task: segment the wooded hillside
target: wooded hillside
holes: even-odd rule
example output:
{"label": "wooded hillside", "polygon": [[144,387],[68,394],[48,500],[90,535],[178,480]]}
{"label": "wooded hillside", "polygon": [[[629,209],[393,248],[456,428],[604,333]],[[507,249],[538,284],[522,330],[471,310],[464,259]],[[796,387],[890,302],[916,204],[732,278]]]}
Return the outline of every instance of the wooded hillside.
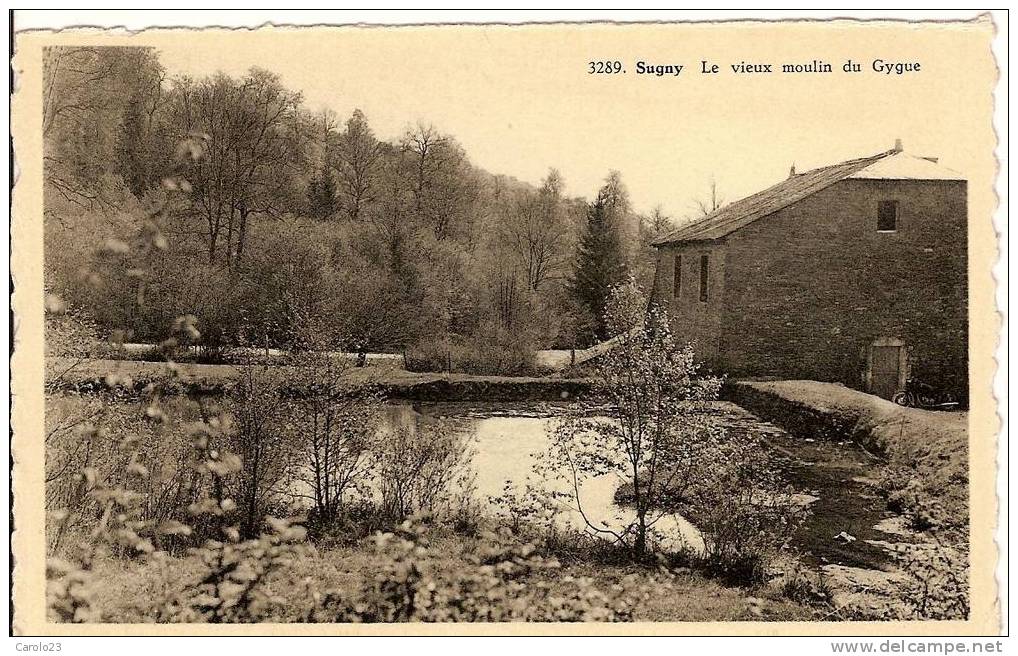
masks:
{"label": "wooded hillside", "polygon": [[[659,211],[650,219],[634,214],[620,173],[606,171],[605,185],[593,201],[566,196],[564,176],[551,166],[538,187],[478,168],[453,136],[434,124],[410,124],[398,139],[377,139],[367,117],[358,110],[348,117],[308,109],[299,91],[287,89],[274,73],[256,68],[239,78],[217,73],[204,78],[170,77],[152,48],[51,48],[46,52],[44,93],[46,290],[64,300],[74,315],[94,325],[101,340],[112,335],[130,341],[159,342],[176,316],[194,315],[209,350],[238,343],[298,350],[303,346],[390,351],[414,349],[425,356],[452,348],[500,354],[494,370],[525,369],[533,349],[584,346],[605,336],[601,315],[608,288],[632,274],[648,289],[654,271],[649,239],[670,223]],[[157,247],[139,253],[126,245],[141,232],[158,232]]]}

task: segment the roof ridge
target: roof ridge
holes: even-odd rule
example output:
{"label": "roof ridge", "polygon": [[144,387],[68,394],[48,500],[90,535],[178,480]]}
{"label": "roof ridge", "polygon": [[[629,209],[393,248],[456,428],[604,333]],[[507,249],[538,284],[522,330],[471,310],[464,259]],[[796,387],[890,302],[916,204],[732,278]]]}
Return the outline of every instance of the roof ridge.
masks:
{"label": "roof ridge", "polygon": [[853,165],[858,163],[880,159],[904,151],[896,151],[892,149],[873,155],[847,160],[837,163],[813,168],[802,172],[801,174],[806,174],[814,171],[818,171],[824,169],[829,169],[841,166]]}
{"label": "roof ridge", "polygon": [[[741,224],[735,228],[768,215],[821,190],[864,169],[879,160],[903,151],[892,149],[872,155],[812,169],[788,177],[764,189],[739,199],[714,211],[699,219],[681,226],[652,241],[652,245],[663,245],[671,242],[695,239],[698,232],[721,232],[720,237],[731,231],[724,232],[731,224]],[[790,189],[789,195],[768,205],[766,201],[775,191]],[[762,204],[761,208],[751,208],[756,203]],[[698,237],[702,239],[714,239],[718,237]]]}

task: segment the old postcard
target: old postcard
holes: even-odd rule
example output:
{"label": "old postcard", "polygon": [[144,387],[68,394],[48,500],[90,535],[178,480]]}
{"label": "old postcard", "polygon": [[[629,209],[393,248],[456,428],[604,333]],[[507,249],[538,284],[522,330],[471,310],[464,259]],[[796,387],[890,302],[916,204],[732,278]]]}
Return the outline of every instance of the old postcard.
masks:
{"label": "old postcard", "polygon": [[997,78],[990,16],[961,21],[881,20],[266,26],[256,29],[28,30],[14,39],[12,268],[16,325],[13,361],[14,625],[18,635],[123,634],[992,634],[999,631],[995,495],[997,404],[991,385],[999,326],[991,269],[997,260],[993,96]]}

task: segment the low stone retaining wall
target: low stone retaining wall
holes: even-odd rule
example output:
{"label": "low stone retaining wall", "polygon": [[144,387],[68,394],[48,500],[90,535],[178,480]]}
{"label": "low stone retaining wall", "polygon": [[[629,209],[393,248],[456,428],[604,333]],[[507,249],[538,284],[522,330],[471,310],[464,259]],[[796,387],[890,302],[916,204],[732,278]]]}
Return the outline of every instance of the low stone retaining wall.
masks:
{"label": "low stone retaining wall", "polygon": [[[420,401],[570,401],[590,391],[590,382],[582,379],[523,377],[474,376],[463,374],[414,373],[403,370],[368,367],[348,369],[343,378],[352,386],[372,386],[388,398]],[[183,364],[178,366],[182,376],[173,378],[166,363],[135,361],[92,360],[76,363],[56,360],[48,362],[50,389],[81,393],[103,393],[116,389],[131,394],[140,394],[150,384],[165,394],[196,394],[206,396],[221,396],[228,392],[242,371],[243,366]],[[273,367],[285,377],[285,366]]]}
{"label": "low stone retaining wall", "polygon": [[583,380],[522,378],[504,378],[496,379],[480,377],[468,378],[440,379],[408,384],[382,384],[380,387],[389,398],[425,401],[570,401],[588,392],[591,384]]}
{"label": "low stone retaining wall", "polygon": [[867,446],[872,446],[868,430],[860,423],[861,412],[840,412],[832,408],[810,404],[781,394],[779,390],[758,383],[732,382],[725,385],[723,392],[724,397],[769,422],[800,438],[811,438],[835,441],[852,440]]}
{"label": "low stone retaining wall", "polygon": [[836,440],[851,440],[872,451],[883,453],[901,441],[940,441],[944,439],[964,443],[967,435],[967,413],[934,411],[903,407],[881,398],[837,384],[812,381],[733,381],[726,384],[722,394],[730,400],[796,436]]}

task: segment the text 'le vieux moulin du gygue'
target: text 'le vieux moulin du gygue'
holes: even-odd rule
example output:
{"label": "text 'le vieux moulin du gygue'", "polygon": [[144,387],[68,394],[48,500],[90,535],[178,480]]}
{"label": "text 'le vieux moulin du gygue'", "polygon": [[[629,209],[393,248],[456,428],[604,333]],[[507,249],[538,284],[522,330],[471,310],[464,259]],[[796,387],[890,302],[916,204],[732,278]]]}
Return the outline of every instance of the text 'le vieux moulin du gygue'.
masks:
{"label": "text 'le vieux moulin du gygue'", "polygon": [[[743,75],[753,75],[778,73],[785,74],[806,74],[817,73],[822,74],[838,72],[849,73],[857,73],[870,72],[885,75],[902,75],[921,72],[921,61],[893,61],[882,59],[873,59],[867,65],[851,59],[846,60],[838,66],[822,60],[815,59],[809,62],[789,63],[746,62],[741,61],[724,65],[707,60],[700,60],[699,66],[690,68],[687,64],[673,63],[661,64],[640,60],[635,63],[636,74],[661,77],[666,76],[678,76],[684,73],[713,76],[726,74]],[[588,61],[588,74],[625,74],[628,68],[619,60]]]}

